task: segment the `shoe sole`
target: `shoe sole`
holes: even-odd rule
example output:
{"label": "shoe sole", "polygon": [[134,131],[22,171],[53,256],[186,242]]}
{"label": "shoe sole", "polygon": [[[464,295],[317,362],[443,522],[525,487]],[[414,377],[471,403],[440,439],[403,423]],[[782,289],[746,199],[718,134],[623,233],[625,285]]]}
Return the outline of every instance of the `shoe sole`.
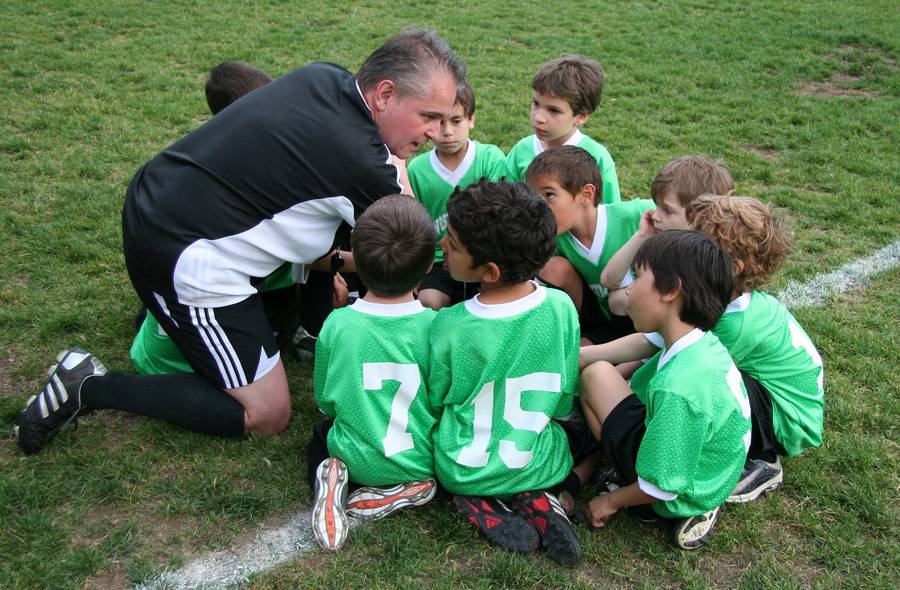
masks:
{"label": "shoe sole", "polygon": [[[546,510],[532,508],[533,504],[529,499],[533,498],[533,494],[528,494],[527,497],[515,502],[516,509],[525,517],[528,523],[535,528],[548,555],[551,559],[563,565],[572,566],[580,562],[582,557],[582,547],[573,526],[567,517],[554,511],[552,505]],[[560,503],[560,509],[564,511]],[[538,521],[543,518],[543,522]]]}
{"label": "shoe sole", "polygon": [[726,502],[731,503],[748,503],[756,500],[763,494],[767,492],[772,491],[780,487],[783,481],[783,471],[779,471],[776,475],[765,482],[761,485],[746,493],[742,494],[736,494],[728,497]]}
{"label": "shoe sole", "polygon": [[433,479],[402,484],[389,488],[363,487],[353,492],[347,500],[346,514],[351,517],[363,521],[383,518],[405,507],[420,506],[430,501],[435,495],[437,486]]}
{"label": "shoe sole", "polygon": [[[705,517],[703,521],[698,522],[696,525],[685,531],[683,526],[676,527],[673,531],[672,539],[676,546],[684,550],[693,550],[699,548],[707,542],[714,529],[722,510],[721,506],[715,509],[711,517]],[[688,537],[686,532],[697,530]],[[692,518],[701,518],[699,516]]]}
{"label": "shoe sole", "polygon": [[[494,517],[491,513],[483,513],[469,498],[462,496],[454,496],[453,501],[458,511],[464,515],[468,521],[474,525],[494,544],[511,551],[527,553],[535,551],[540,544],[540,538],[536,530],[529,524],[525,518],[512,512]],[[478,514],[483,514],[484,523],[478,518]]]}
{"label": "shoe sole", "polygon": [[318,466],[316,474],[316,497],[312,512],[311,523],[314,535],[320,547],[329,551],[336,551],[343,545],[347,538],[349,523],[344,510],[347,495],[348,477],[347,467],[340,461],[335,459],[327,459]]}

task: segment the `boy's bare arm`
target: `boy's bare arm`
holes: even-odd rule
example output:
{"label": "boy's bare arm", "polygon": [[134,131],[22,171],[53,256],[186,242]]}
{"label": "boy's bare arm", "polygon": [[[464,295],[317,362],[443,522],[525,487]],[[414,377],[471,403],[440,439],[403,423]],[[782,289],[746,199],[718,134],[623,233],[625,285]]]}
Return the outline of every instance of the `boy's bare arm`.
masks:
{"label": "boy's bare arm", "polygon": [[587,510],[588,521],[593,527],[601,527],[605,525],[608,519],[620,509],[627,507],[647,504],[657,501],[658,499],[642,491],[637,482],[626,486],[609,493],[597,496],[590,501]]}
{"label": "boy's bare arm", "polygon": [[659,232],[655,228],[650,217],[652,209],[644,212],[641,217],[638,230],[619,251],[614,254],[602,271],[600,281],[603,286],[612,289],[618,289],[632,265],[635,256],[639,248],[647,238]]}
{"label": "boy's bare arm", "polygon": [[658,348],[648,341],[642,333],[635,333],[604,344],[581,347],[579,358],[579,365],[582,370],[590,364],[601,361],[606,361],[614,365],[646,358],[656,353]]}

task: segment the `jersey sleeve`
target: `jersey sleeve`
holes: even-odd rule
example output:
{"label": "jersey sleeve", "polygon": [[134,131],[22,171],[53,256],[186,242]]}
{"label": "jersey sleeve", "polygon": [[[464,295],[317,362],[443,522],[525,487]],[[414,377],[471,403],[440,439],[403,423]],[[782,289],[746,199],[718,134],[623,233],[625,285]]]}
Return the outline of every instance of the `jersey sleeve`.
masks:
{"label": "jersey sleeve", "polygon": [[332,418],[336,416],[336,410],[334,401],[328,394],[327,388],[328,384],[327,380],[331,349],[332,331],[327,319],[316,341],[315,358],[313,374],[313,387],[317,405],[321,411]]}
{"label": "jersey sleeve", "polygon": [[484,151],[484,163],[482,176],[487,177],[490,181],[495,182],[500,180],[508,175],[506,168],[506,158],[501,149],[494,145],[487,145],[483,144],[480,146]]}
{"label": "jersey sleeve", "polygon": [[646,431],[639,448],[636,465],[637,474],[660,489],[670,493],[679,494],[690,492],[704,442],[707,438],[710,425],[708,417],[680,395],[667,391],[656,391],[652,411],[653,416],[646,424]]}
{"label": "jersey sleeve", "polygon": [[567,314],[566,323],[566,338],[564,355],[563,384],[564,403],[560,404],[553,418],[564,418],[572,415],[575,396],[579,395],[578,387],[579,379],[580,329],[577,316],[573,306],[571,312]]}

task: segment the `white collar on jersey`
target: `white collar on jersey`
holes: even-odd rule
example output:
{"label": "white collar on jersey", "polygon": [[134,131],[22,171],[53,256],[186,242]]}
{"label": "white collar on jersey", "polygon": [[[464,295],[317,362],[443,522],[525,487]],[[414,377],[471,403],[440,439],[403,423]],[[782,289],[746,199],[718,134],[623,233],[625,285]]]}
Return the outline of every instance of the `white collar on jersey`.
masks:
{"label": "white collar on jersey", "polygon": [[371,315],[385,317],[399,317],[417,314],[427,309],[417,300],[394,304],[390,304],[371,302],[362,299],[358,299],[349,307],[355,311]]}
{"label": "white collar on jersey", "polygon": [[466,153],[463,159],[454,171],[448,170],[443,164],[438,157],[436,148],[432,149],[429,155],[429,160],[435,172],[446,182],[455,188],[471,167],[474,162],[476,155],[476,144],[469,138],[467,146]]}
{"label": "white collar on jersey", "polygon": [[748,307],[751,301],[751,292],[745,292],[730,302],[725,308],[724,313],[744,312]]}
{"label": "white collar on jersey", "polygon": [[597,206],[597,220],[595,232],[590,249],[586,248],[571,232],[567,232],[568,237],[578,250],[582,256],[593,264],[597,264],[603,249],[608,224],[606,207],[602,204]]}
{"label": "white collar on jersey", "polygon": [[[577,127],[573,135],[562,145],[577,145],[585,136]],[[533,143],[535,155],[536,156],[544,151],[543,145],[535,133],[533,137]]]}
{"label": "white collar on jersey", "polygon": [[500,304],[485,304],[480,302],[478,294],[465,302],[465,308],[472,314],[479,317],[487,319],[496,319],[510,317],[524,313],[540,305],[547,297],[547,289],[535,281],[528,281],[535,286],[535,291],[521,298],[511,302]]}
{"label": "white collar on jersey", "polygon": [[677,340],[673,344],[660,358],[657,367],[657,371],[661,369],[665,364],[679,352],[684,349],[695,343],[702,338],[705,332],[699,328],[695,328]]}

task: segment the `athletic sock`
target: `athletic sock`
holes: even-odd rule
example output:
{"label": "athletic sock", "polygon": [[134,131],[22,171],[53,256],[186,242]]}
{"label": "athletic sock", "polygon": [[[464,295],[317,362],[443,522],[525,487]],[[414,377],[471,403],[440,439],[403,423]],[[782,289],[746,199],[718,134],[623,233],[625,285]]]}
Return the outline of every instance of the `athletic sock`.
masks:
{"label": "athletic sock", "polygon": [[189,373],[162,375],[142,375],[114,372],[105,375],[89,378],[83,384],[80,392],[82,404],[91,409],[115,409],[158,419],[201,433],[227,437],[239,437],[244,435],[244,408],[238,401],[197,374]]}

